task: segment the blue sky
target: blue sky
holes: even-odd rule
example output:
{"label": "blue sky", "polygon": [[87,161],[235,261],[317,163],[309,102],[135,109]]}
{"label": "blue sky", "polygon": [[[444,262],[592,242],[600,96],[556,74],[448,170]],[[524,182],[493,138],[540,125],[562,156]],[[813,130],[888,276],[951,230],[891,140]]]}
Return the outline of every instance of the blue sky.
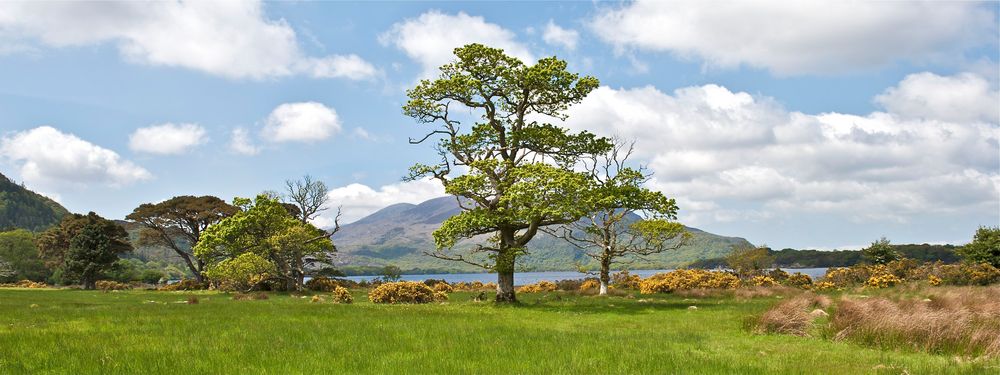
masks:
{"label": "blue sky", "polygon": [[[416,203],[442,193],[430,182],[401,183],[400,179],[412,163],[434,159],[429,147],[408,145],[407,138],[421,135],[421,128],[400,112],[405,89],[432,73],[457,43],[480,42],[500,47],[523,59],[554,55],[567,60],[573,70],[600,78],[603,87],[571,111],[567,127],[638,139],[637,155],[657,176],[649,185],[679,199],[682,221],[696,227],[776,247],[855,248],[885,235],[895,242],[966,242],[977,226],[1000,224],[1000,177],[997,3],[790,3],[761,1],[736,3],[562,2],[321,2],[3,3],[0,7],[0,172],[59,200],[71,210],[121,218],[139,204],[185,194],[213,194],[227,199],[280,188],[284,180],[310,174],[334,188],[331,197],[351,220],[394,202]],[[243,133],[242,148],[233,146],[236,131]]]}

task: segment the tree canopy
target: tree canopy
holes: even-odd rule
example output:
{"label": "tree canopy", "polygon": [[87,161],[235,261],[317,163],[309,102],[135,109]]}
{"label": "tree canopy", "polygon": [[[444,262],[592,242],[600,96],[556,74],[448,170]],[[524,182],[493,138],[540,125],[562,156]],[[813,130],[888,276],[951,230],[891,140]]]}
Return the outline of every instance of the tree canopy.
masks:
{"label": "tree canopy", "polygon": [[[446,220],[433,235],[438,248],[431,256],[478,265],[498,273],[497,301],[516,301],[513,286],[513,275],[516,258],[525,253],[528,243],[542,226],[574,222],[587,212],[578,203],[583,199],[589,183],[587,174],[571,170],[581,157],[606,152],[611,146],[608,140],[587,132],[573,133],[544,119],[566,120],[565,110],[582,99],[599,85],[597,78],[569,72],[565,61],[552,57],[541,59],[531,66],[498,50],[477,43],[454,49],[456,60],[440,68],[441,75],[436,80],[423,80],[407,93],[409,100],[403,107],[403,112],[423,124],[431,124],[436,127],[414,143],[421,143],[431,139],[439,140],[435,147],[441,160],[433,165],[419,164],[412,167],[409,179],[429,177],[440,180],[447,193],[460,197],[461,213]],[[476,245],[474,252],[484,257],[453,250],[458,241],[488,234],[491,240]],[[463,125],[461,115],[452,114],[470,110],[479,115],[467,126]]]}
{"label": "tree canopy", "polygon": [[159,203],[153,204],[149,203],[141,205],[125,218],[139,223],[144,226],[144,230],[140,233],[140,243],[166,246],[175,252],[185,263],[197,281],[201,282],[205,264],[193,254],[192,249],[200,240],[202,234],[207,228],[223,219],[236,213],[237,208],[214,196],[177,196]]}
{"label": "tree canopy", "polygon": [[94,283],[107,272],[118,259],[119,255],[132,251],[132,246],[128,239],[128,234],[118,223],[105,219],[95,213],[91,212],[86,215],[72,214],[65,217],[58,225],[42,233],[37,240],[39,252],[48,267],[60,271],[67,280],[79,281],[86,289],[94,289]]}
{"label": "tree canopy", "polygon": [[875,241],[871,245],[861,250],[864,259],[873,264],[885,264],[902,258],[901,257],[900,253],[891,245],[889,240],[883,237]]}
{"label": "tree canopy", "polygon": [[988,263],[996,267],[1000,268],[1000,227],[979,227],[975,234],[972,242],[962,247],[960,251],[965,259],[972,262],[983,263]]}
{"label": "tree canopy", "polygon": [[300,275],[306,272],[305,268],[313,264],[329,262],[329,253],[335,250],[328,233],[307,223],[303,223],[289,213],[284,204],[268,195],[258,195],[255,199],[235,198],[232,204],[239,210],[233,215],[223,219],[203,232],[201,239],[194,249],[194,255],[207,264],[209,274],[229,274],[230,272],[218,268],[237,265],[242,266],[251,260],[257,262],[255,258],[244,258],[242,262],[227,261],[248,253],[252,253],[272,263],[276,270],[274,278],[284,282],[284,287],[290,289],[302,288]]}

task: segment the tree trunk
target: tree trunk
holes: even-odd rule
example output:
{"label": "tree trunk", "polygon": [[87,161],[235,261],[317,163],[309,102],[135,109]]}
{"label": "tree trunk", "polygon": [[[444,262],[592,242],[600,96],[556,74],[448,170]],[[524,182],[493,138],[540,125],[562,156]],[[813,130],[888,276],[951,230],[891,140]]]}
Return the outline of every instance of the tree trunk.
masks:
{"label": "tree trunk", "polygon": [[85,279],[80,281],[82,283],[85,290],[94,290],[96,287],[96,283],[94,280],[90,279]]}
{"label": "tree trunk", "polygon": [[608,287],[610,280],[610,259],[606,259],[601,261],[600,280],[600,290],[599,295],[607,295]]}
{"label": "tree trunk", "polygon": [[516,254],[514,247],[515,240],[514,235],[516,230],[510,229],[501,229],[500,233],[499,250],[496,257],[496,261],[494,269],[498,275],[497,292],[495,301],[499,303],[517,303],[514,287],[514,269]]}

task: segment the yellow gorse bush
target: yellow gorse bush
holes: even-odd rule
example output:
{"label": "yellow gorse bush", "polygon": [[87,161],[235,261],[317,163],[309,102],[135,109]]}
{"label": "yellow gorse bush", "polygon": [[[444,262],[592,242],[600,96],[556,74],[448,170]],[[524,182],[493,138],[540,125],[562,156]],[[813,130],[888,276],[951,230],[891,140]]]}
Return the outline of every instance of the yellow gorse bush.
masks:
{"label": "yellow gorse bush", "polygon": [[895,286],[903,282],[902,280],[893,274],[884,273],[882,274],[877,274],[870,277],[865,283],[865,287],[876,288],[886,288]]}
{"label": "yellow gorse bush", "polygon": [[768,287],[773,286],[777,283],[772,277],[768,276],[756,276],[750,279],[750,285],[757,286]]}
{"label": "yellow gorse bush", "polygon": [[448,293],[452,293],[455,289],[450,285],[446,283],[438,283],[433,286],[433,290],[436,292]]}
{"label": "yellow gorse bush", "polygon": [[435,300],[434,290],[422,283],[416,282],[403,281],[386,283],[380,285],[369,292],[369,300],[374,303],[386,303],[390,304],[405,303],[429,303]]}
{"label": "yellow gorse bush", "polygon": [[124,290],[131,289],[131,286],[129,284],[108,280],[100,280],[95,283],[95,287],[99,290],[107,292],[117,290]]}
{"label": "yellow gorse bush", "polygon": [[678,290],[683,290],[699,288],[714,289],[733,289],[739,287],[741,282],[735,275],[725,272],[709,271],[698,269],[694,269],[688,270],[682,269],[664,273],[656,274],[641,281],[639,290],[642,294],[663,293],[668,293]]}
{"label": "yellow gorse bush", "polygon": [[522,286],[516,290],[521,293],[531,293],[548,292],[557,290],[558,286],[554,283],[550,281],[544,280],[537,283]]}
{"label": "yellow gorse bush", "polygon": [[332,291],[333,302],[338,303],[349,304],[353,303],[353,297],[347,288],[340,286],[336,286]]}
{"label": "yellow gorse bush", "polygon": [[580,291],[588,291],[595,290],[600,288],[600,282],[597,280],[592,279],[588,279],[581,283],[581,284],[579,288]]}

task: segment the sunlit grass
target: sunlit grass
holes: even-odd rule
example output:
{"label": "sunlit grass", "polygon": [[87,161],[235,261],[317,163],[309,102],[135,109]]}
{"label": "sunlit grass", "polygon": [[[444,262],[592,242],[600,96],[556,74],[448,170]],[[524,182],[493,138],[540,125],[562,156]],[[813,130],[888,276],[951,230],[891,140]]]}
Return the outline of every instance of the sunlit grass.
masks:
{"label": "sunlit grass", "polygon": [[[743,300],[730,297],[697,298],[677,296],[583,297],[561,292],[521,295],[522,304],[514,307],[472,302],[475,293],[454,293],[448,303],[398,306],[369,304],[363,291],[354,291],[356,304],[312,303],[310,299],[274,293],[269,300],[234,301],[226,294],[134,291],[105,293],[88,291],[0,289],[0,373],[116,373],[127,374],[255,373],[601,373],[738,373],[742,374],[813,373],[998,373],[1000,366],[996,361],[959,361],[951,357],[911,351],[882,351],[846,342],[833,342],[822,338],[752,334],[743,328],[744,319],[762,312],[779,300],[776,295]],[[199,304],[186,304],[190,295],[197,295]]]}

